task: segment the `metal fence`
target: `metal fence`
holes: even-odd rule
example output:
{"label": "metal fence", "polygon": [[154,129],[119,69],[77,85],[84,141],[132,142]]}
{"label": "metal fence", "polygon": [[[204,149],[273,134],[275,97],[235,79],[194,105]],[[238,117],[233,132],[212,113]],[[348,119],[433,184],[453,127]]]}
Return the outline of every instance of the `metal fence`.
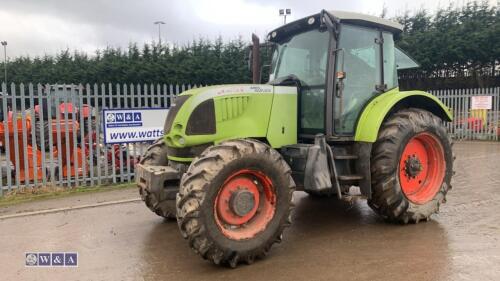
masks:
{"label": "metal fence", "polygon": [[177,94],[197,86],[185,85],[161,85],[157,84],[143,85],[104,84],[98,85],[39,85],[28,84],[10,85],[9,89],[3,83],[2,94],[0,104],[0,195],[15,188],[29,186],[75,186],[96,185],[131,181],[134,175],[134,167],[149,143],[118,144],[108,145],[104,144],[101,122],[101,113],[103,109],[157,107],[168,108],[172,100]]}
{"label": "metal fence", "polygon": [[[455,140],[485,140],[498,141],[500,138],[500,87],[494,88],[461,89],[429,91],[435,95],[447,106],[452,110],[454,119],[453,122],[446,123],[449,132]],[[473,99],[480,97],[490,97],[486,99],[492,103],[487,104],[483,104],[484,109],[473,109]]]}
{"label": "metal fence", "polygon": [[[182,91],[192,88],[192,85],[126,85],[120,84],[82,85],[60,85],[56,87],[49,85],[11,84],[9,88],[3,83],[1,92],[10,94],[0,96],[0,196],[7,191],[26,186],[75,186],[96,185],[132,181],[134,174],[134,167],[149,143],[138,143],[123,145],[104,145],[100,113],[105,109],[155,107],[169,107],[173,98]],[[500,105],[499,88],[480,89],[433,91],[444,103],[452,109],[455,120],[447,125],[450,133],[457,139],[474,139],[499,140],[499,117]],[[492,108],[488,110],[471,110],[470,105],[472,96],[492,96]]]}

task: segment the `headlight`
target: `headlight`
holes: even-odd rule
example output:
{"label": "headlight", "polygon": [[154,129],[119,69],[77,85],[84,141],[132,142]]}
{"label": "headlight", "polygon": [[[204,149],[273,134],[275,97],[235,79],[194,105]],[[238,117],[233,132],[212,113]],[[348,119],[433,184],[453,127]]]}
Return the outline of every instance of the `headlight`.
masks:
{"label": "headlight", "polygon": [[185,145],[186,141],[185,140],[182,136],[176,135],[174,138],[175,141],[181,145]]}

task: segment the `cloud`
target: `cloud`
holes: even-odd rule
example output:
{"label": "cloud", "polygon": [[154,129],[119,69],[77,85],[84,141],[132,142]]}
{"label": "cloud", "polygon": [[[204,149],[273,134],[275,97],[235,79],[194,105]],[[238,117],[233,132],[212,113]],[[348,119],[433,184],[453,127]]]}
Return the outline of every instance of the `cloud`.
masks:
{"label": "cloud", "polygon": [[[89,0],[85,1],[71,0],[2,0],[0,7],[0,40],[7,40],[9,57],[24,55],[36,56],[35,55],[53,54],[63,49],[80,50],[91,53],[96,49],[108,46],[125,47],[131,42],[143,43],[158,39],[158,31],[153,21],[163,20],[166,24],[161,27],[162,41],[166,40],[171,43],[184,44],[199,37],[213,39],[220,35],[227,40],[241,36],[248,41],[253,31],[263,38],[267,32],[283,23],[278,14],[278,8],[292,8],[292,14],[287,20],[295,20],[319,12],[322,8],[353,11],[379,15],[385,3],[391,16],[395,11],[414,10],[424,7],[432,10],[437,8],[440,2],[433,0],[353,0],[349,1],[299,0],[145,0]],[[447,6],[446,0],[440,6]],[[459,4],[465,0],[458,0]]]}

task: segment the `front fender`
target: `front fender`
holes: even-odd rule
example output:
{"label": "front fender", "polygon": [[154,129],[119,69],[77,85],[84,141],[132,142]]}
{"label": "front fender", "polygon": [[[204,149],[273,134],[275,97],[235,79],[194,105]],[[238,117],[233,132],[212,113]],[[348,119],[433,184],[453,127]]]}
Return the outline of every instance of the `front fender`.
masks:
{"label": "front fender", "polygon": [[376,141],[380,127],[387,115],[390,114],[391,110],[401,107],[408,107],[419,108],[427,110],[446,121],[452,121],[452,115],[449,108],[448,108],[436,97],[428,93],[421,91],[408,91],[400,92],[398,88],[392,90],[380,95],[372,100],[365,108],[360,117],[357,124],[355,136],[355,141],[372,142]]}

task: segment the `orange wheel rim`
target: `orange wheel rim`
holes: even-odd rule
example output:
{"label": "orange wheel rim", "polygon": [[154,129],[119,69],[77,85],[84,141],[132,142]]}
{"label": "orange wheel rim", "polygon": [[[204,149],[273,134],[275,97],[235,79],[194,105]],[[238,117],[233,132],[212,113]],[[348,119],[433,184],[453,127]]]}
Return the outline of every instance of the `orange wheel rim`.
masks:
{"label": "orange wheel rim", "polygon": [[416,204],[424,204],[432,200],[440,189],[445,175],[446,165],[444,155],[444,150],[442,145],[435,135],[425,132],[416,135],[409,140],[404,149],[399,162],[399,179],[402,190],[407,199]]}
{"label": "orange wheel rim", "polygon": [[263,172],[247,169],[242,169],[229,176],[220,189],[214,203],[214,215],[216,223],[223,234],[228,238],[235,240],[242,240],[254,237],[265,229],[274,216],[276,205],[276,195],[271,181]]}

